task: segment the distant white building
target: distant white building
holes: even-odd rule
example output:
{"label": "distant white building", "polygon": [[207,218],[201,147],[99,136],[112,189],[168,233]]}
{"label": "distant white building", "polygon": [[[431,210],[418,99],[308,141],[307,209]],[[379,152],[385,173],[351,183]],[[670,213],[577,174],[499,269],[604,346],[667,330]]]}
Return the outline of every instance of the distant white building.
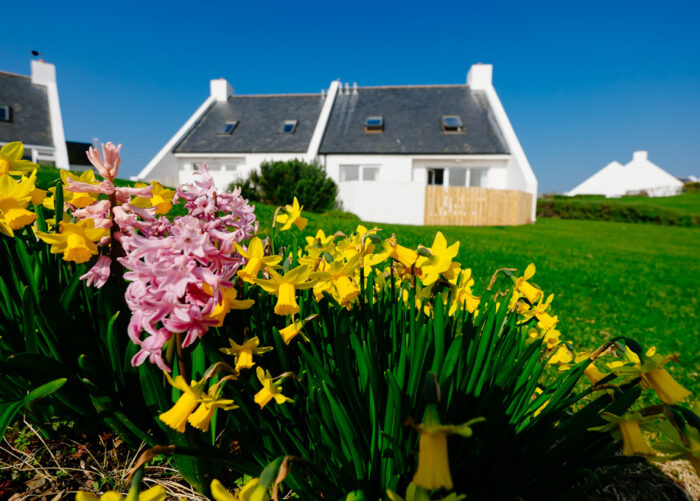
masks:
{"label": "distant white building", "polygon": [[647,151],[635,151],[632,161],[623,166],[615,160],[571,190],[565,194],[570,196],[579,195],[603,195],[608,198],[619,197],[626,195],[646,194],[651,197],[673,196],[678,194],[682,191],[683,183],[675,177],[648,160]]}
{"label": "distant white building", "polygon": [[195,164],[207,163],[218,187],[222,188],[260,166],[262,162],[300,158],[308,162],[317,161],[339,186],[339,197],[345,209],[368,221],[407,224],[521,224],[535,221],[537,181],[492,83],[492,66],[479,64],[470,68],[464,85],[360,87],[335,81],[319,94],[235,96],[232,86],[225,79],[211,80],[209,97],[135,178],[141,180],[156,180],[171,186],[191,180]]}
{"label": "distant white building", "polygon": [[42,60],[31,60],[31,77],[0,71],[0,145],[19,140],[24,143],[26,157],[34,162],[54,165],[60,168],[69,168],[69,157],[64,132],[56,78],[55,66]]}

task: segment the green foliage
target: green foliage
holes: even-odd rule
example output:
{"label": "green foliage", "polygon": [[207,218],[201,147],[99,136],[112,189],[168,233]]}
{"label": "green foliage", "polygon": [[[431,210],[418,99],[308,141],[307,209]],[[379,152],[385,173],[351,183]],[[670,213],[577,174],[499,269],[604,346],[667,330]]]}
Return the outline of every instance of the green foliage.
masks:
{"label": "green foliage", "polygon": [[700,182],[688,182],[684,184],[683,188],[683,192],[686,193],[700,193]]}
{"label": "green foliage", "polygon": [[231,184],[228,188],[241,187],[243,197],[253,201],[259,201],[278,206],[292,204],[295,196],[299,199],[306,210],[313,212],[322,212],[333,209],[336,204],[337,186],[331,179],[327,177],[324,170],[318,164],[309,164],[299,159],[286,161],[266,162],[260,165],[260,172],[253,171],[247,179],[237,181]]}
{"label": "green foliage", "polygon": [[623,197],[619,199],[606,199],[602,197],[589,196],[581,197],[549,196],[537,200],[537,216],[545,218],[578,219],[640,223],[647,223],[672,226],[695,227],[700,227],[700,195],[695,193],[690,193],[675,197],[661,197],[657,198],[639,197]]}

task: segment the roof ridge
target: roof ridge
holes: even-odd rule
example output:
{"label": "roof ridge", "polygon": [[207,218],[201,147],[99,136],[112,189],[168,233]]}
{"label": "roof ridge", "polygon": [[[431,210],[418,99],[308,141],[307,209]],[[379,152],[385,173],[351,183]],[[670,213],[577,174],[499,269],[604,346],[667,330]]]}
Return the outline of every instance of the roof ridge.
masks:
{"label": "roof ridge", "polygon": [[358,90],[365,89],[382,89],[405,88],[423,88],[446,87],[452,88],[455,87],[468,87],[468,84],[416,84],[412,85],[389,85],[367,86],[358,86]]}
{"label": "roof ridge", "polygon": [[22,75],[8,71],[0,70],[0,74],[11,76],[23,78],[30,79],[32,78],[30,76]]}
{"label": "roof ridge", "polygon": [[320,97],[323,95],[320,93],[282,93],[278,94],[234,94],[231,98],[242,97],[306,97],[311,96],[316,97]]}

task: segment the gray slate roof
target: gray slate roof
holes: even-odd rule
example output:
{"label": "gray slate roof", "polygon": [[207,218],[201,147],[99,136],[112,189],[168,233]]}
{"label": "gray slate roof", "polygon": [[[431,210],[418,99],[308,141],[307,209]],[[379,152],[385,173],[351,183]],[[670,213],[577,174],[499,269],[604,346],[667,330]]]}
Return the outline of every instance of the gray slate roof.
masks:
{"label": "gray slate roof", "polygon": [[44,146],[54,146],[51,131],[48,98],[45,86],[33,84],[29,77],[7,73],[0,72],[0,106],[11,106],[11,122],[0,121],[0,142],[21,141],[25,144]]}
{"label": "gray slate roof", "polygon": [[[310,95],[231,96],[227,102],[214,103],[193,128],[174,149],[174,153],[270,153],[279,152],[306,153],[323,104],[320,94]],[[238,125],[231,135],[217,135],[217,132],[224,122],[238,120]],[[285,120],[299,120],[294,134],[282,134],[280,131]]]}
{"label": "gray slate roof", "polygon": [[[343,94],[336,97],[319,154],[507,154],[508,149],[490,109],[483,91],[473,91],[466,85],[442,86],[359,87],[357,94]],[[464,133],[443,133],[441,119],[443,115],[460,115],[464,128]],[[364,126],[367,116],[384,116],[384,133],[365,133]]]}

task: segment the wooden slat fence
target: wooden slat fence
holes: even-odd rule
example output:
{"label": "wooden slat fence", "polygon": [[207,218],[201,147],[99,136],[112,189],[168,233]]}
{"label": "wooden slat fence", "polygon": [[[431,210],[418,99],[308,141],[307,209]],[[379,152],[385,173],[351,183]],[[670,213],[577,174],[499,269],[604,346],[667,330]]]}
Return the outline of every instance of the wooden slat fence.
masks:
{"label": "wooden slat fence", "polygon": [[474,226],[505,225],[517,225],[532,223],[532,197],[530,193],[514,190],[505,190],[470,187],[460,187],[426,186],[425,209],[425,225],[451,225]]}

